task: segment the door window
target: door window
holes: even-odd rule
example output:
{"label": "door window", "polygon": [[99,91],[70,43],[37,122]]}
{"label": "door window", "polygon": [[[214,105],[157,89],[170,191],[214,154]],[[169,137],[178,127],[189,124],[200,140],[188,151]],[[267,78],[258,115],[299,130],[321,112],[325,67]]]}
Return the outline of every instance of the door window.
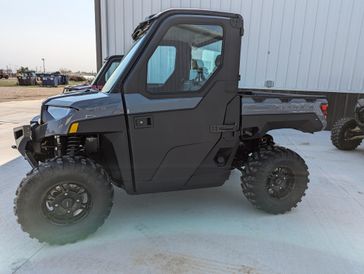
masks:
{"label": "door window", "polygon": [[158,87],[162,86],[166,83],[168,79],[172,74],[175,69],[176,53],[176,48],[173,46],[167,46],[160,45],[156,49],[151,57],[148,62],[147,77],[147,81],[148,85]]}
{"label": "door window", "polygon": [[223,28],[218,25],[203,25],[182,24],[171,27],[166,33],[147,63],[147,91],[154,93],[165,93],[188,92],[199,91],[220,65],[222,61],[223,33]]}

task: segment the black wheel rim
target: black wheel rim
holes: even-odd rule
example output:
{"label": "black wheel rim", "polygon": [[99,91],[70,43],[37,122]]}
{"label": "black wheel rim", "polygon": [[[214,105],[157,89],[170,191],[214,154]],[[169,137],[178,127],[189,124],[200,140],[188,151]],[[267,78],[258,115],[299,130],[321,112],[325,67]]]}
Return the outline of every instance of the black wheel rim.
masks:
{"label": "black wheel rim", "polygon": [[347,141],[351,138],[355,136],[355,133],[353,132],[354,128],[348,128],[344,133],[344,140]]}
{"label": "black wheel rim", "polygon": [[49,190],[45,196],[42,201],[42,206],[43,212],[47,219],[54,223],[62,225],[66,225],[78,222],[82,219],[88,214],[91,207],[91,197],[85,188],[81,186],[76,183],[70,182],[63,182],[56,185]]}
{"label": "black wheel rim", "polygon": [[295,177],[293,172],[290,168],[286,167],[276,167],[271,173],[268,177],[266,187],[268,194],[272,197],[277,199],[281,199],[284,198],[289,195],[292,190],[293,190],[295,183]]}

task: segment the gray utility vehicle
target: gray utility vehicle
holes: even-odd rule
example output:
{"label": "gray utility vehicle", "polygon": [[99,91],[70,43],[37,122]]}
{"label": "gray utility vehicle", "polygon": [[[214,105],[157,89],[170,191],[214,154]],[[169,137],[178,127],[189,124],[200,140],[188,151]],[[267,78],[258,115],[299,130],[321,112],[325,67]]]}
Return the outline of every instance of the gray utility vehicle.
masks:
{"label": "gray utility vehicle", "polygon": [[100,92],[94,91],[60,95],[44,101],[40,116],[32,120],[30,124],[14,129],[16,146],[33,168],[22,181],[16,193],[15,212],[22,229],[41,241],[57,244],[73,242],[97,230],[109,214],[113,203],[113,186],[122,187],[128,194],[136,194],[222,186],[233,169],[240,169],[243,193],[254,206],[269,213],[278,214],[288,211],[300,202],[309,182],[308,169],[303,159],[292,150],[274,145],[273,138],[266,134],[270,129],[291,128],[311,133],[324,129],[326,122],[322,108],[327,105],[326,99],[321,97],[253,92],[238,89],[241,40],[243,33],[243,20],[240,15],[228,13],[197,10],[169,10],[147,18],[138,26],[132,36],[135,43]]}
{"label": "gray utility vehicle", "polygon": [[331,139],[334,146],[341,150],[353,150],[357,148],[361,143],[364,138],[364,99],[359,99],[356,106],[354,110],[354,118],[349,118],[345,117],[337,121],[334,125],[331,132]]}
{"label": "gray utility vehicle", "polygon": [[86,92],[92,90],[102,90],[103,87],[112,74],[116,69],[120,63],[123,57],[123,55],[113,55],[108,58],[105,59],[105,63],[97,74],[95,78],[92,82],[91,84],[86,83],[86,84],[77,85],[73,86],[68,86],[64,88],[63,93],[65,94],[69,93],[82,92]]}

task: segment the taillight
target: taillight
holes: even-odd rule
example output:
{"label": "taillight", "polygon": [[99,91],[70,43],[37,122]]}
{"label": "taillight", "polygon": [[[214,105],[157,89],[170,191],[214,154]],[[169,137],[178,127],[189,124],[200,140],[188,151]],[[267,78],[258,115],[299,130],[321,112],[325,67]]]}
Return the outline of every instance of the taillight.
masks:
{"label": "taillight", "polygon": [[328,111],[328,104],[326,103],[324,103],[320,105],[321,110],[325,118],[326,119],[327,119]]}

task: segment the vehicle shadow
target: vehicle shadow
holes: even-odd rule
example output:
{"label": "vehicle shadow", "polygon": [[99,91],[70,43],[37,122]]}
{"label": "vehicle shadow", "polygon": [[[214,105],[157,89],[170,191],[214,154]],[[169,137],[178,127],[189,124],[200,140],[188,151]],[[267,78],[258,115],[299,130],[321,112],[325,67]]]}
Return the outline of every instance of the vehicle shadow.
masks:
{"label": "vehicle shadow", "polygon": [[224,229],[229,222],[233,222],[237,219],[251,219],[272,216],[257,210],[247,201],[242,192],[240,184],[239,172],[234,171],[229,179],[224,186],[220,187],[151,194],[133,195],[126,194],[123,190],[115,189],[114,204],[112,211],[107,221],[97,234],[98,237],[116,238],[121,237],[126,233],[135,233],[143,227],[153,231],[157,234],[167,230],[174,232],[192,230],[196,232],[208,230],[213,227],[218,230]]}

